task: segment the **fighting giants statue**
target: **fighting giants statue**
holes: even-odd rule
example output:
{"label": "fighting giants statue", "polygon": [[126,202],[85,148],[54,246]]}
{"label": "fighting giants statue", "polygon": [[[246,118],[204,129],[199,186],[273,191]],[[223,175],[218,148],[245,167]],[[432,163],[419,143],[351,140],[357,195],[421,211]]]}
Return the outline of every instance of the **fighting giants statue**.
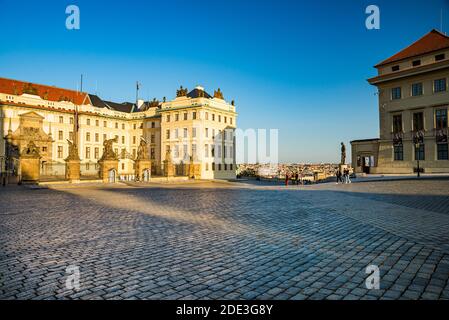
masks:
{"label": "fighting giants statue", "polygon": [[104,149],[103,154],[100,160],[118,160],[118,156],[113,150],[113,143],[117,143],[118,141],[118,137],[114,137],[116,138],[105,140],[103,143],[103,145]]}

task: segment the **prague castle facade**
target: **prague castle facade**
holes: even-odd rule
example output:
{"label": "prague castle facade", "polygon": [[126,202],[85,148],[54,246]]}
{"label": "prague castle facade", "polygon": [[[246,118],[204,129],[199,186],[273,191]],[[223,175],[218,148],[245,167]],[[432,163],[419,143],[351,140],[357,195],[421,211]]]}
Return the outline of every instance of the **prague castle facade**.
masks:
{"label": "prague castle facade", "polygon": [[378,88],[380,134],[379,138],[351,141],[352,151],[352,165],[356,172],[377,173],[409,173],[416,172],[419,164],[420,171],[428,173],[449,173],[448,147],[449,69],[449,37],[436,30],[431,30],[428,34],[398,53],[376,65],[378,75],[367,81]]}
{"label": "prague castle facade", "polygon": [[[200,86],[191,91],[181,88],[177,91],[176,98],[170,101],[146,101],[140,100],[135,103],[119,103],[103,100],[96,95],[49,86],[8,79],[0,78],[0,130],[2,134],[0,141],[1,171],[20,175],[17,157],[30,141],[34,142],[38,148],[40,155],[41,176],[56,177],[64,176],[65,160],[69,151],[69,142],[76,138],[83,176],[94,178],[98,175],[98,160],[102,157],[104,140],[118,138],[114,144],[114,151],[119,160],[118,176],[124,179],[133,179],[136,155],[142,138],[146,141],[152,174],[156,176],[162,173],[165,157],[171,157],[170,161],[179,168],[177,175],[188,175],[183,168],[183,164],[195,163],[199,171],[195,173],[195,178],[204,179],[235,179],[234,133],[237,115],[234,104],[226,102],[219,88],[212,97]],[[17,150],[16,155],[8,147],[9,143]]]}

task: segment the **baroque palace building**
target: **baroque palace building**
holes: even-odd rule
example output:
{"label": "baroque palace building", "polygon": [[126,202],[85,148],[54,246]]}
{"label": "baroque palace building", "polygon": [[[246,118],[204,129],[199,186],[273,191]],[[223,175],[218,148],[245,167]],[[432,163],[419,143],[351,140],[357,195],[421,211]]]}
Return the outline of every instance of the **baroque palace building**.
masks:
{"label": "baroque palace building", "polygon": [[[96,95],[65,89],[15,80],[0,78],[0,131],[3,135],[0,144],[1,173],[20,176],[20,167],[18,159],[31,140],[36,145],[40,155],[40,176],[58,180],[65,175],[65,160],[69,154],[69,143],[76,140],[81,163],[80,168],[82,178],[98,178],[99,162],[103,153],[103,143],[109,139],[116,138],[113,148],[119,161],[117,174],[120,179],[132,180],[135,172],[135,162],[141,139],[146,142],[148,156],[151,161],[151,173],[155,176],[162,174],[164,161],[168,160],[173,163],[175,174],[204,179],[235,179],[234,133],[237,115],[233,101],[228,104],[219,88],[212,97],[200,85],[190,92],[182,87],[177,91],[176,98],[170,101],[147,101],[139,100],[135,103],[118,103],[104,100]],[[187,164],[195,164],[195,172],[188,172]]]}
{"label": "baroque palace building", "polygon": [[409,173],[416,172],[419,164],[420,171],[428,173],[449,173],[448,146],[448,118],[449,96],[448,84],[449,76],[449,37],[436,30],[433,30],[406,48],[376,65],[378,75],[367,81],[378,88],[378,98],[380,133],[380,138],[351,141],[352,151],[352,165],[356,172],[375,173]]}

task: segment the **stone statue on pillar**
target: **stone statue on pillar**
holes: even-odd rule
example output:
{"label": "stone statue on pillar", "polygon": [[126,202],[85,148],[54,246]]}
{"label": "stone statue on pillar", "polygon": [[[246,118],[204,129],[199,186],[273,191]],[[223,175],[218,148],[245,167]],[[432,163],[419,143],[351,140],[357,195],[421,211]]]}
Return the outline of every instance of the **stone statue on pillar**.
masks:
{"label": "stone statue on pillar", "polygon": [[67,140],[67,141],[69,145],[69,154],[67,158],[65,159],[66,163],[66,179],[70,181],[71,182],[76,182],[80,180],[80,159],[77,146],[76,143],[69,140]]}
{"label": "stone statue on pillar", "polygon": [[136,180],[139,181],[147,181],[150,179],[151,173],[151,161],[148,154],[148,148],[147,143],[145,139],[141,137],[140,143],[137,152],[137,156],[135,162],[136,166],[135,167],[135,172]]}
{"label": "stone statue on pillar", "polygon": [[346,161],[346,148],[343,142],[341,142],[341,164],[344,165]]}

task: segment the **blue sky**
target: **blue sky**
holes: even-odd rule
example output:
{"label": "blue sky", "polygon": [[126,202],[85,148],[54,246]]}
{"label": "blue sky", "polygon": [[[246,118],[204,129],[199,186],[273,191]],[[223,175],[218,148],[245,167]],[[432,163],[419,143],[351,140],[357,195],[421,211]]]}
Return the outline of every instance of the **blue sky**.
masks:
{"label": "blue sky", "polygon": [[[135,80],[142,82],[141,97],[145,99],[166,97],[171,100],[180,84],[190,89],[199,84],[211,93],[219,86],[228,100],[235,99],[239,114],[238,123],[239,128],[278,128],[280,141],[280,162],[333,162],[339,159],[339,142],[378,136],[378,116],[375,89],[367,83],[366,79],[375,75],[375,70],[372,66],[413,42],[434,28],[440,29],[440,15],[443,8],[443,30],[449,33],[449,0],[407,1],[363,1],[353,0],[331,1],[270,1],[266,0],[188,1],[24,1],[0,0],[1,15],[0,76],[76,89],[80,74],[84,73],[84,90],[115,101],[135,101]],[[70,4],[78,4],[81,14],[81,30],[66,30],[65,25],[65,7]],[[381,30],[367,30],[365,26],[365,8],[372,3],[378,5],[381,12]]]}

